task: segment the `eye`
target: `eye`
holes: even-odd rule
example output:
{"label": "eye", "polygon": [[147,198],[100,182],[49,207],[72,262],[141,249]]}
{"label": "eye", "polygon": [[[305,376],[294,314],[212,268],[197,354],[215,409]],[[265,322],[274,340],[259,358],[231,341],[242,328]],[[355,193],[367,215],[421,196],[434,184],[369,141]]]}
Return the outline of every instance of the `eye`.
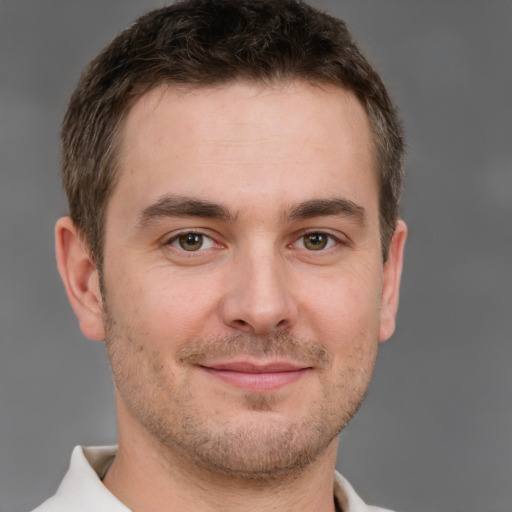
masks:
{"label": "eye", "polygon": [[196,252],[196,251],[208,249],[214,246],[214,241],[209,237],[201,233],[193,232],[185,232],[187,233],[182,233],[176,236],[169,241],[169,244],[174,247],[182,249],[189,252]]}
{"label": "eye", "polygon": [[304,248],[310,251],[319,251],[330,248],[336,245],[339,241],[334,237],[324,232],[311,232],[302,236],[296,243],[297,243]]}

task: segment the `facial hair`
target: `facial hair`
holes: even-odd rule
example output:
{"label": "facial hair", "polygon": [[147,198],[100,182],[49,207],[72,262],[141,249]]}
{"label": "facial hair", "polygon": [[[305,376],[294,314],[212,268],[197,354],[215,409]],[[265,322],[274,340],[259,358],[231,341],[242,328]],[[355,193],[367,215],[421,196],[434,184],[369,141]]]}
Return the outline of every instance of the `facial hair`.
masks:
{"label": "facial hair", "polygon": [[[320,342],[296,338],[291,333],[280,332],[267,336],[257,336],[241,333],[232,336],[190,340],[171,357],[154,347],[151,341],[121,326],[105,311],[104,315],[107,347],[117,389],[129,412],[162,447],[169,460],[185,460],[210,472],[236,479],[262,483],[293,478],[321,456],[356,412],[366,393],[373,369],[375,358],[371,344],[361,344],[350,356],[353,360],[337,372],[333,372],[333,357]],[[194,373],[202,363],[216,357],[249,356],[261,357],[280,357],[314,369],[321,383],[321,395],[309,403],[307,412],[301,416],[290,418],[277,413],[281,397],[279,392],[237,394],[237,407],[243,411],[242,421],[234,421],[232,415],[223,415],[222,409],[216,413],[194,388]],[[174,363],[170,366],[165,358],[172,357]],[[178,374],[188,375],[188,379],[178,378]]]}

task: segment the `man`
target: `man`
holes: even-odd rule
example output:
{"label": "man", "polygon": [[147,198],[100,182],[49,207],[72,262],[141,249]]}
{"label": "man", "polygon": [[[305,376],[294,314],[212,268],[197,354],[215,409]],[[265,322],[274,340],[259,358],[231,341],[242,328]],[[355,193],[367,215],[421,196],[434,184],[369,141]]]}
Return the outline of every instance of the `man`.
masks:
{"label": "man", "polygon": [[295,1],[187,1],[146,14],[119,36],[89,65],[74,92],[62,128],[63,156],[62,172],[71,214],[59,220],[55,229],[58,267],[85,337],[106,342],[115,382],[119,448],[75,448],[68,473],[55,496],[36,510],[178,511],[251,510],[372,511],[338,473],[333,477],[339,433],[355,413],[369,386],[379,342],[389,339],[394,329],[406,226],[398,217],[403,149],[400,125],[382,82],[351,40],[344,23]]}

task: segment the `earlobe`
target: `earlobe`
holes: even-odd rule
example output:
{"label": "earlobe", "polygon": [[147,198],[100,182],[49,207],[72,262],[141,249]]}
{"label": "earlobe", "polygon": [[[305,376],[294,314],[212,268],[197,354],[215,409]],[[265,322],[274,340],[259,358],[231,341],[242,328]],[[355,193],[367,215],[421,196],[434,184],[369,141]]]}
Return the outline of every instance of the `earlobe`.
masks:
{"label": "earlobe", "polygon": [[64,217],[58,220],[55,229],[55,243],[58,269],[64,284],[68,298],[78,318],[81,330],[86,337],[95,340],[104,340],[104,335],[102,309],[102,300],[99,283],[99,278],[97,269],[84,242],[70,217]]}
{"label": "earlobe", "polygon": [[407,233],[407,226],[402,220],[398,220],[395,229],[391,242],[389,250],[388,258],[384,265],[381,302],[380,318],[379,341],[384,341],[390,338],[395,329],[395,321],[398,308],[399,298],[399,290],[403,264],[403,255]]}

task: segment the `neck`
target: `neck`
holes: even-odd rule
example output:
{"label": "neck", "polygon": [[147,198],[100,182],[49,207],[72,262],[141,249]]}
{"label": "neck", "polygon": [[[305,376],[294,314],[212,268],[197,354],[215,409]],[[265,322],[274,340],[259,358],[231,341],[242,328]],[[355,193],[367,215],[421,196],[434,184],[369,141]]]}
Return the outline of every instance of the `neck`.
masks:
{"label": "neck", "polygon": [[139,426],[139,432],[122,428],[120,421],[118,454],[103,481],[104,485],[122,502],[135,512],[172,512],[192,509],[197,512],[254,512],[286,510],[292,512],[334,512],[333,485],[333,474],[336,458],[337,438],[330,444],[323,454],[301,471],[275,479],[254,481],[216,473],[197,466],[181,455],[174,453],[150,436]]}

